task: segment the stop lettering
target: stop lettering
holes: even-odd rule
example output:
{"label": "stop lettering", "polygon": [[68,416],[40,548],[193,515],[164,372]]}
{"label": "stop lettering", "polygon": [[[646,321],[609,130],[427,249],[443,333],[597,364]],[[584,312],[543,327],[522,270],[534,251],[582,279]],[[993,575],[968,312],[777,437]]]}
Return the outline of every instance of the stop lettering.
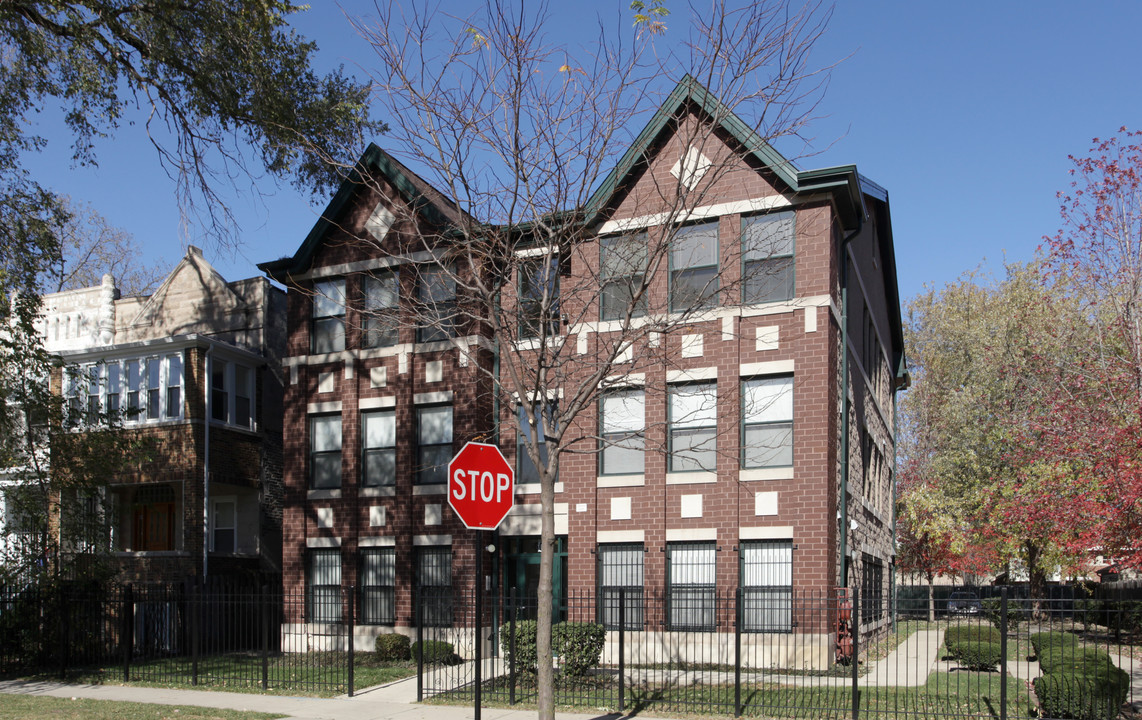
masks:
{"label": "stop lettering", "polygon": [[457,454],[448,465],[448,502],[467,528],[488,530],[497,528],[514,505],[514,472],[496,445],[482,443],[468,442]]}

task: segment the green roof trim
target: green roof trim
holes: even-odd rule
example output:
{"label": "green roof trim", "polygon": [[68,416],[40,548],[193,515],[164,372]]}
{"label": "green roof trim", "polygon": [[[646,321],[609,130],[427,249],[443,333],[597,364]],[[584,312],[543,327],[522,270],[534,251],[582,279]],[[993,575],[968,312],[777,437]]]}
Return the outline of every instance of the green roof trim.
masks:
{"label": "green roof trim", "polygon": [[441,202],[447,202],[445,196],[421,181],[425,187],[419,186],[413,179],[411,172],[374,143],[370,143],[340,186],[299,248],[293,256],[258,264],[258,268],[277,281],[285,283],[289,276],[303,272],[308,268],[321,242],[334,225],[334,219],[338,217],[359,188],[365,187],[364,176],[374,172],[388,180],[413,208],[434,224],[445,226],[451,223],[447,213],[425,194],[426,189],[438,194]]}

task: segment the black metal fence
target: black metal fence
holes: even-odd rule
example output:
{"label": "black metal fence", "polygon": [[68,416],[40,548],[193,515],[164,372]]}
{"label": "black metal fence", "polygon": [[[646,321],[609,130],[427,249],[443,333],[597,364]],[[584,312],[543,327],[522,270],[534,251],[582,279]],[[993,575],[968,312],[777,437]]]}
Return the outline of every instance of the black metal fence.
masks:
{"label": "black metal fence", "polygon": [[[556,621],[594,624],[597,630],[564,632],[579,646],[560,645],[560,631],[555,632],[556,705],[585,712],[673,713],[802,718],[922,717],[1037,718],[1085,717],[1112,720],[1127,703],[1142,702],[1142,604],[1120,601],[1010,598],[1000,588],[996,598],[980,598],[967,591],[938,600],[929,615],[927,606],[903,615],[889,597],[873,610],[864,607],[855,593],[851,598],[829,594],[790,593],[760,602],[738,593],[711,593],[702,598],[622,592],[600,605],[592,594],[572,595],[555,607]],[[421,626],[417,640],[438,662],[423,662],[418,676],[419,697],[474,703],[477,690],[483,704],[525,705],[537,702],[533,624],[518,618],[535,616],[535,599],[481,596],[481,663],[476,664],[475,596],[451,596],[455,623],[448,627]],[[852,626],[854,618],[870,618],[857,632]],[[584,646],[594,656],[586,668],[583,661]],[[597,653],[585,637],[598,635]]]}
{"label": "black metal fence", "polygon": [[[169,586],[61,587],[0,588],[0,673],[13,674],[39,673],[196,686],[218,686],[352,694],[351,652],[348,646],[353,624],[305,622],[305,597],[265,587],[256,591],[203,587],[188,583]],[[351,608],[352,593],[345,590],[346,601]]]}

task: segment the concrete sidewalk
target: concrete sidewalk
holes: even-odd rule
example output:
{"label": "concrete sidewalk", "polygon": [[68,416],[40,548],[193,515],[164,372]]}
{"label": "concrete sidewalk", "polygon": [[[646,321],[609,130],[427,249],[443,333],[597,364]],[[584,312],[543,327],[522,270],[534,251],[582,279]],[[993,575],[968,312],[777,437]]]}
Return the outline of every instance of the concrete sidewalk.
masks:
{"label": "concrete sidewalk", "polygon": [[[341,697],[332,699],[223,692],[108,685],[72,685],[54,682],[32,681],[0,681],[0,693],[35,695],[69,698],[83,698],[169,705],[181,705],[277,713],[290,720],[464,720],[474,718],[473,707],[419,704],[401,699],[410,697],[410,679],[387,685],[364,689],[353,698]],[[532,720],[535,716],[535,710],[483,707],[481,714],[482,720]],[[622,716],[615,714],[580,714],[559,712],[556,716],[560,720],[613,720]],[[415,678],[411,678],[411,697],[415,700]]]}

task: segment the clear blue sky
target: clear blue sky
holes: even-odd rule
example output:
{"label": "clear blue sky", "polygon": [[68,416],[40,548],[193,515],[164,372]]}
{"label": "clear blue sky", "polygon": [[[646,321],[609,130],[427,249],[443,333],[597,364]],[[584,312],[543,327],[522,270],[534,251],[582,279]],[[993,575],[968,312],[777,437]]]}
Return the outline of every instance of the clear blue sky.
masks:
{"label": "clear blue sky", "polygon": [[[1121,126],[1142,127],[1142,98],[1136,78],[1142,59],[1138,30],[1142,25],[1142,4],[1136,1],[1096,2],[862,2],[838,2],[826,34],[814,49],[817,64],[838,63],[810,131],[814,156],[798,161],[802,169],[851,163],[890,192],[901,298],[907,300],[928,285],[939,286],[978,266],[997,271],[1004,257],[1019,261],[1029,259],[1042,238],[1059,228],[1056,192],[1067,187],[1068,154],[1084,155],[1093,137],[1107,137]],[[170,182],[138,127],[126,127],[98,146],[99,168],[71,168],[68,138],[46,127],[52,147],[27,163],[47,186],[90,203],[115,224],[133,233],[149,257],[174,262],[188,243],[199,244],[200,229],[182,224]],[[327,198],[314,202],[287,186],[275,188],[263,179],[258,188],[273,195],[260,201],[247,192],[233,202],[242,223],[243,244],[233,255],[207,247],[207,258],[230,280],[259,274],[254,264],[293,253],[313,224]],[[353,33],[339,8],[321,0],[294,22],[300,31],[318,42],[322,65],[370,66],[370,50]],[[586,19],[592,6],[608,14],[624,9],[630,0],[582,0],[560,8]],[[372,11],[372,3],[349,0],[341,5],[350,13]],[[803,154],[805,147],[781,142],[777,148],[791,157]],[[673,1],[672,30],[686,18],[681,4]]]}

